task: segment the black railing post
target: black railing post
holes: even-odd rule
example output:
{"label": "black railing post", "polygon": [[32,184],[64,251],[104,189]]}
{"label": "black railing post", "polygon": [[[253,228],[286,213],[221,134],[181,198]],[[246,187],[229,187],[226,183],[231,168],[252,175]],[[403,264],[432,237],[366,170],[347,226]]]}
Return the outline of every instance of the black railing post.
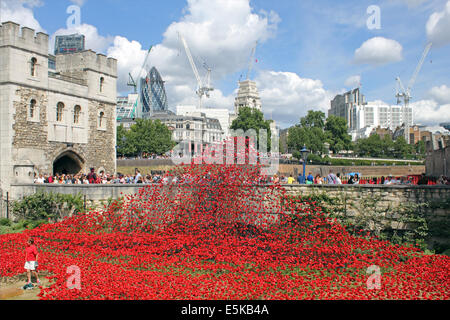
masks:
{"label": "black railing post", "polygon": [[6,192],[6,218],[9,219],[9,192]]}

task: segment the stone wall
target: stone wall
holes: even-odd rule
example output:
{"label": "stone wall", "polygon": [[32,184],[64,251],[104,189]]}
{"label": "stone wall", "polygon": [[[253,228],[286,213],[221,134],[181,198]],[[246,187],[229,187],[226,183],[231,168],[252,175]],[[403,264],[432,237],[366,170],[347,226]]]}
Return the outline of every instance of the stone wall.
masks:
{"label": "stone wall", "polygon": [[355,186],[341,185],[337,186],[329,185],[317,185],[311,186],[301,185],[285,186],[287,194],[292,196],[311,197],[318,200],[320,204],[345,222],[380,232],[388,230],[398,230],[398,233],[404,233],[412,230],[417,234],[423,231],[429,234],[424,238],[428,247],[442,252],[450,248],[450,186],[383,186],[365,185]]}

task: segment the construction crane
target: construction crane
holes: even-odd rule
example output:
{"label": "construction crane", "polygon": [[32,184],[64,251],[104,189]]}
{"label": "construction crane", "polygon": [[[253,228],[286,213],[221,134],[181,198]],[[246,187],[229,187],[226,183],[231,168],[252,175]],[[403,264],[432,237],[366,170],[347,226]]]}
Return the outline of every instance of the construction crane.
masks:
{"label": "construction crane", "polygon": [[[149,50],[148,50],[142,66],[137,76],[138,81],[137,83],[133,77],[132,76],[130,72],[129,74],[129,78],[127,84],[127,86],[133,87],[134,93],[135,95],[137,92],[137,87],[139,83],[142,87],[142,83],[141,79],[145,77],[147,77],[147,71],[143,76],[142,74],[144,70],[146,71],[145,67],[146,67],[148,60],[150,54],[153,47],[154,46],[150,46]],[[143,97],[139,98],[134,105],[132,114],[134,114],[137,118],[141,117],[142,106],[142,102],[141,98],[145,99],[147,103],[149,103],[148,98],[148,93],[146,96],[144,93]],[[146,91],[146,87],[142,88],[141,87],[141,92]]]}
{"label": "construction crane", "polygon": [[132,73],[129,73],[129,77],[128,79],[127,86],[133,87],[133,91],[135,95],[137,92],[137,85],[134,79],[131,74]]}
{"label": "construction crane", "polygon": [[255,45],[252,49],[249,65],[246,77],[246,80],[249,80],[250,75],[253,68],[254,60],[255,62],[255,56],[256,50],[258,43],[258,41],[256,41]]}
{"label": "construction crane", "polygon": [[432,46],[432,43],[429,43],[425,48],[421,58],[411,79],[410,80],[406,89],[405,88],[399,76],[396,78],[397,84],[397,91],[396,96],[397,100],[397,104],[400,104],[403,100],[404,107],[403,114],[403,118],[405,129],[405,139],[408,144],[410,144],[409,124],[408,109],[411,98],[411,90],[415,83],[418,75],[422,67],[426,57],[428,54]]}
{"label": "construction crane", "polygon": [[178,34],[179,38],[184,47],[187,56],[195,76],[197,81],[198,85],[196,92],[199,98],[199,108],[202,109],[202,102],[203,96],[210,97],[210,91],[214,91],[214,88],[212,88],[210,83],[211,75],[211,69],[204,62],[204,66],[207,71],[207,74],[204,82],[201,78],[198,71],[187,43],[183,36],[179,32]]}

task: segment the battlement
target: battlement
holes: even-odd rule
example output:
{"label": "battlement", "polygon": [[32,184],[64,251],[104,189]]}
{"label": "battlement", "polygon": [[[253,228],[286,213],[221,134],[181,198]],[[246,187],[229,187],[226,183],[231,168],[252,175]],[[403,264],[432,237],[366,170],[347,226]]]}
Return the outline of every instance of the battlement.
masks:
{"label": "battlement", "polygon": [[0,46],[12,46],[31,51],[35,52],[42,55],[48,55],[49,41],[49,37],[47,34],[40,32],[35,33],[35,30],[27,27],[23,27],[21,28],[19,24],[9,21],[0,25]]}
{"label": "battlement", "polygon": [[88,70],[107,74],[114,77],[117,77],[117,60],[113,58],[107,57],[103,54],[99,53],[98,54],[91,50],[87,50],[85,51],[79,52],[71,54],[57,55],[56,58],[56,70],[59,72],[82,71]]}

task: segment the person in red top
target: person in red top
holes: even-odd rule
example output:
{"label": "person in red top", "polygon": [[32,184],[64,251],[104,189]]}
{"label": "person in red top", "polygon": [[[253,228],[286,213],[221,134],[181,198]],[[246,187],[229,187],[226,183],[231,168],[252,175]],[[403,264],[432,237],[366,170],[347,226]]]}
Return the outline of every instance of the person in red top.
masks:
{"label": "person in red top", "polygon": [[37,266],[38,268],[38,252],[36,247],[34,244],[34,239],[30,238],[27,242],[27,247],[25,251],[26,253],[26,260],[24,268],[27,270],[27,275],[28,279],[27,286],[32,286],[31,277],[31,272],[36,277],[37,283],[39,286],[40,282],[38,275]]}

